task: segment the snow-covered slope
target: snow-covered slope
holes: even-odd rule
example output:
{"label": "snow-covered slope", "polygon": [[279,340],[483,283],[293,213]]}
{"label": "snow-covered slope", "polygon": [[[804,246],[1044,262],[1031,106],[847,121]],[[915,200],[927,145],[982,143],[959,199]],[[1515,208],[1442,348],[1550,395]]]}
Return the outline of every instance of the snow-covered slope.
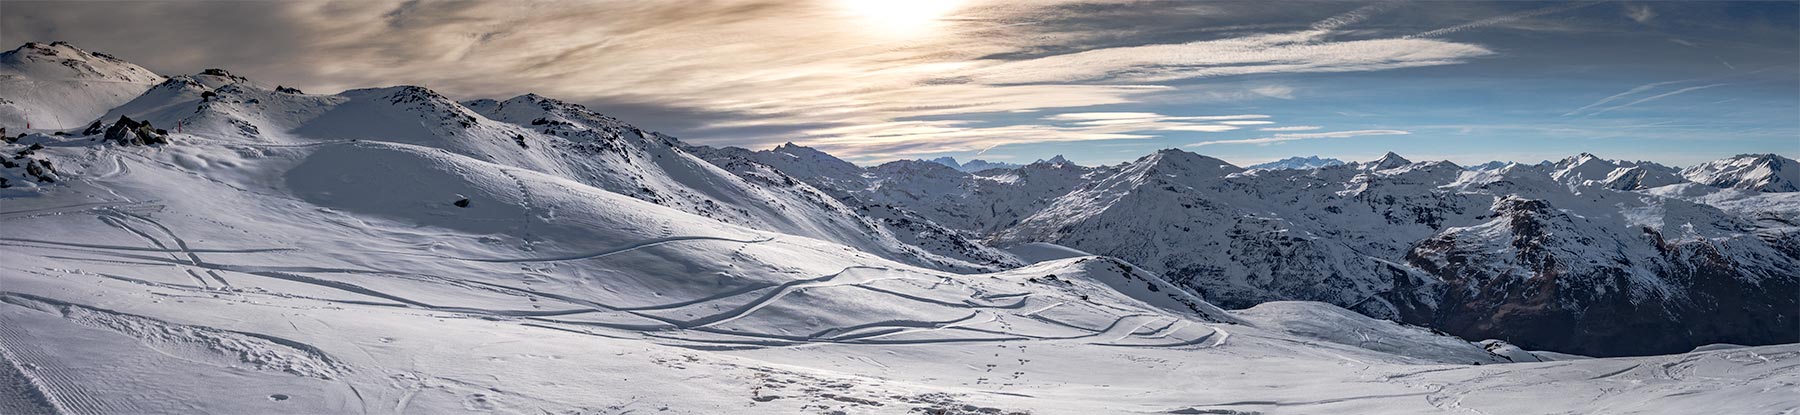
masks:
{"label": "snow-covered slope", "polygon": [[958,251],[914,241],[916,233],[898,234],[801,182],[755,182],[724,170],[687,152],[675,138],[642,130],[578,106],[534,95],[525,95],[505,101],[481,100],[464,105],[428,89],[410,86],[351,90],[335,95],[312,95],[235,76],[224,70],[211,70],[199,75],[174,77],[105,115],[108,120],[123,116],[172,130],[178,128],[202,138],[240,142],[297,145],[321,141],[372,140],[430,146],[492,162],[558,176],[628,196],[734,224],[839,242],[885,257],[941,269],[975,271],[1015,264],[1004,252],[972,247]]}
{"label": "snow-covered slope", "polygon": [[1800,163],[1788,158],[1773,154],[1744,154],[1691,167],[1681,171],[1681,175],[1690,181],[1711,186],[1766,192],[1800,192]]}
{"label": "snow-covered slope", "polygon": [[425,145],[375,140],[321,140],[272,144],[175,134],[173,144],[148,147],[36,135],[70,179],[3,199],[0,276],[0,406],[8,413],[436,413],[469,411],[579,413],[1221,413],[1225,411],[1434,412],[1467,409],[1514,413],[1603,410],[1625,406],[1733,411],[1794,408],[1777,390],[1795,382],[1800,350],[1790,346],[1712,350],[1681,356],[1514,364],[1476,344],[1314,303],[1276,303],[1241,312],[1226,312],[1136,266],[1106,257],[1073,257],[991,274],[961,275],[908,266],[828,242],[749,229],[603,190],[577,181]]}
{"label": "snow-covered slope", "polygon": [[132,99],[162,80],[161,76],[143,68],[102,53],[89,52],[63,42],[45,43],[30,42],[10,51],[0,53],[0,126],[22,129],[28,126],[37,129],[55,129],[76,128],[87,124],[111,109]]}

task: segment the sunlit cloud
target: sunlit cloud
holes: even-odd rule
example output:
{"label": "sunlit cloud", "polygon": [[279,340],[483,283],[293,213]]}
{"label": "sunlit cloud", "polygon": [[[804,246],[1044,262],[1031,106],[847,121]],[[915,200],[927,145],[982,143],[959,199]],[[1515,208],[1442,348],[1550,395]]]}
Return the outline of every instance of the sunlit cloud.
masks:
{"label": "sunlit cloud", "polygon": [[995,84],[1062,83],[1076,82],[1160,82],[1193,78],[1278,73],[1356,72],[1454,64],[1494,53],[1482,46],[1426,39],[1381,39],[1321,42],[1313,34],[1289,34],[1261,35],[1175,44],[1149,45],[1099,49],[1033,59],[995,63],[962,75],[977,82]]}
{"label": "sunlit cloud", "polygon": [[1259,128],[1258,131],[1280,132],[1295,131],[1309,131],[1322,129],[1322,126],[1298,125],[1293,126],[1271,127]]}
{"label": "sunlit cloud", "polygon": [[[1193,33],[1202,40],[1142,37],[1149,44],[1103,44],[1095,39],[1121,39],[1151,28],[1056,25],[1058,3],[1025,5],[975,0],[884,1],[838,0],[811,2],[745,0],[708,2],[339,2],[106,4],[107,13],[153,16],[172,28],[224,25],[199,17],[218,7],[258,10],[231,24],[277,35],[278,44],[244,48],[231,38],[198,31],[150,33],[144,44],[159,50],[267,52],[258,67],[228,69],[317,92],[399,84],[420,84],[459,98],[504,98],[529,92],[606,108],[644,108],[684,115],[684,140],[755,147],[790,141],[830,148],[837,154],[864,160],[1039,142],[1143,139],[1175,134],[1226,132],[1269,123],[1266,115],[1168,115],[1138,112],[1057,112],[1149,102],[1159,94],[1229,90],[1183,85],[1176,81],[1241,75],[1358,72],[1457,64],[1496,53],[1481,45],[1436,39],[1384,37],[1376,32],[1345,33],[1353,26],[1394,8],[1391,2],[1365,6],[1306,25],[1248,25]],[[1295,99],[1296,90],[1284,84],[1262,83],[1217,96],[1218,100]],[[31,13],[36,18],[79,27],[101,7],[76,3]],[[149,55],[151,65],[214,67],[215,56],[198,52]],[[1008,125],[956,120],[981,120],[985,114],[1056,114]],[[1231,13],[1230,5],[1186,4],[1171,6],[1199,16]]]}

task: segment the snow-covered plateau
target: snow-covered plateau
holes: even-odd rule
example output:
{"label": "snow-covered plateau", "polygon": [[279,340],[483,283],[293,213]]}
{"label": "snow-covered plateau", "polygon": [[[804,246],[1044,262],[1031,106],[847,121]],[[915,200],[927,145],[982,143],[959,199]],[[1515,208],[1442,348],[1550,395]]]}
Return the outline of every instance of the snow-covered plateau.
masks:
{"label": "snow-covered plateau", "polygon": [[[863,168],[798,145],[763,151],[695,146],[541,95],[458,102],[421,87],[376,88],[317,95],[216,70],[170,77],[65,44],[32,44],[0,56],[0,121],[8,130],[0,181],[0,413],[576,413],[1259,414],[1304,413],[1795,413],[1800,403],[1800,347],[1792,338],[1796,220],[1792,159],[1716,163],[1685,170],[1576,157],[1559,164],[1477,170],[1398,158],[1314,169],[1246,170],[1201,155],[1169,150],[1120,166],[1082,167],[1061,159],[969,173],[924,160]],[[1480,314],[1553,316],[1576,304],[1614,312],[1664,307],[1617,331],[1664,349],[1680,342],[1644,332],[1680,323],[1690,332],[1740,334],[1761,346],[1710,344],[1673,354],[1604,358],[1535,350],[1514,339],[1460,338],[1415,320],[1421,316],[1503,329],[1519,321]],[[1556,327],[1601,327],[1596,319],[1574,319]],[[1721,297],[1767,289],[1766,297]],[[1537,303],[1511,301],[1522,289]]]}

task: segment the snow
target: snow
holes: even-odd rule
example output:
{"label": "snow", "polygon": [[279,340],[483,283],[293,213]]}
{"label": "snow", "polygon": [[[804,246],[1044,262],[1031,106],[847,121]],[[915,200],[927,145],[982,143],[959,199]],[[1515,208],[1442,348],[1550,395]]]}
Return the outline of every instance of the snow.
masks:
{"label": "snow", "polygon": [[[1710,347],[1675,355],[1598,359],[1483,345],[1319,302],[1271,302],[1235,312],[1222,309],[1150,266],[1088,253],[1092,245],[1147,258],[1214,260],[1213,253],[1289,252],[1298,255],[1269,267],[1323,263],[1338,271],[1418,278],[1423,272],[1401,261],[1410,240],[1439,234],[1407,213],[1345,210],[1342,217],[1320,218],[1294,205],[1351,207],[1393,197],[1398,205],[1442,207],[1447,230],[1489,225],[1493,238],[1517,237],[1509,222],[1483,217],[1535,199],[1520,197],[1495,209],[1496,197],[1443,187],[1464,174],[1452,164],[1417,163],[1370,172],[1348,167],[1239,176],[1241,169],[1209,157],[1168,150],[1122,166],[1083,167],[1060,161],[977,175],[916,161],[860,170],[794,145],[763,153],[694,147],[541,96],[459,103],[420,87],[391,87],[317,96],[275,91],[245,78],[205,74],[172,78],[108,113],[185,127],[165,145],[127,146],[86,136],[35,134],[0,149],[11,153],[39,143],[32,157],[55,161],[61,180],[0,189],[0,413],[352,413],[540,412],[559,413],[1505,413],[1676,412],[1775,413],[1800,409],[1790,397],[1800,382],[1800,346]],[[1659,197],[1666,189],[1572,195],[1559,185],[1540,190],[1553,207],[1586,211],[1628,203],[1644,221],[1696,223],[1695,233],[1729,255],[1767,254],[1721,232],[1744,224],[1695,199],[1774,207],[1786,201],[1717,190]],[[1011,254],[1034,261],[984,271],[943,266],[955,243],[1014,223],[1073,243],[1025,242]],[[1168,228],[1205,223],[1260,239],[1167,236]],[[1595,235],[1623,219],[1567,216],[1550,223]],[[1333,279],[1347,300],[1366,301],[1381,284]],[[1355,246],[1330,240],[1348,233],[1374,241]],[[1232,282],[1253,289],[1274,282],[1247,276]],[[1503,176],[1466,188],[1530,181]],[[1408,226],[1319,224],[1387,223],[1389,216]],[[854,187],[811,185],[817,177]],[[776,166],[781,157],[806,168]]]}
{"label": "snow", "polygon": [[134,98],[163,79],[150,71],[104,54],[88,52],[61,42],[46,44],[33,42],[0,54],[0,125],[21,129],[27,126],[41,130],[75,128],[84,126],[109,110]]}
{"label": "snow", "polygon": [[1092,255],[1083,251],[1051,243],[1039,242],[1033,242],[1006,248],[1007,251],[1027,262],[1033,263]]}
{"label": "snow", "polygon": [[1307,170],[1346,164],[1342,161],[1334,158],[1321,158],[1315,155],[1307,157],[1292,157],[1271,162],[1253,165],[1246,167],[1249,169],[1266,169],[1270,170],[1279,169],[1294,169]]}
{"label": "snow", "polygon": [[1691,167],[1682,171],[1681,175],[1693,182],[1712,186],[1766,192],[1800,192],[1800,162],[1773,154],[1743,154],[1731,158],[1714,161]]}

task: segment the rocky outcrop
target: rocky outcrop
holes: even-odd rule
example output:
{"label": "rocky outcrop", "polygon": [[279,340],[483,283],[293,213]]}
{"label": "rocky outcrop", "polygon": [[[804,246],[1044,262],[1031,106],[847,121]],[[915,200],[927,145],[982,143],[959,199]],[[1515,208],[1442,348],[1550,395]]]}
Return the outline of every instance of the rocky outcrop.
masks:
{"label": "rocky outcrop", "polygon": [[167,131],[154,128],[148,121],[137,121],[125,116],[122,116],[104,131],[104,139],[109,142],[125,145],[146,145],[169,144]]}

